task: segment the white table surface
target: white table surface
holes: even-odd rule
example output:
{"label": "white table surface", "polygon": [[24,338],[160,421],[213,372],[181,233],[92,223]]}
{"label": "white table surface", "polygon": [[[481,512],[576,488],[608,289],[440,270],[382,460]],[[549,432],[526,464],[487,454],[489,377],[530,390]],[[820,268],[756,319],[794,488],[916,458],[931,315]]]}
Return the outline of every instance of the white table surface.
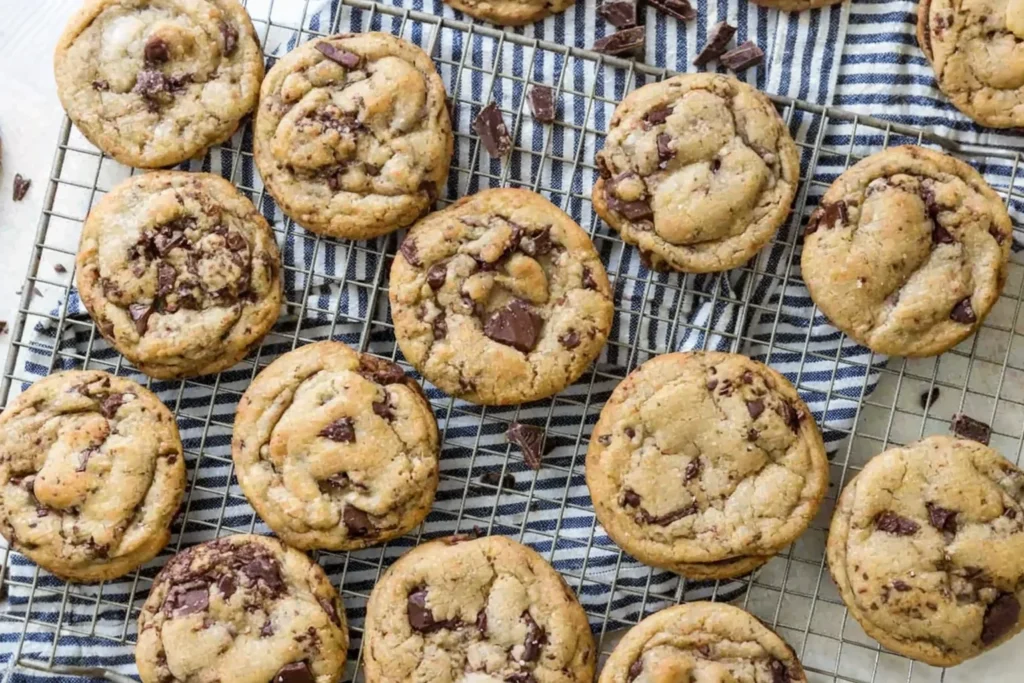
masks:
{"label": "white table surface", "polygon": [[[10,323],[14,320],[20,299],[19,290],[25,277],[63,115],[56,92],[52,71],[52,52],[57,38],[66,20],[80,4],[80,0],[0,0],[0,136],[3,142],[2,165],[0,172],[0,319]],[[1024,680],[1024,637],[1023,633],[1013,641],[981,657],[946,672],[944,683],[1018,683]],[[56,280],[70,277],[71,257],[65,258],[66,274],[54,272],[56,261],[49,253],[39,268],[39,273]],[[12,182],[17,172],[34,182],[25,200],[12,202]],[[919,665],[914,667],[912,681],[940,681],[939,670]],[[0,335],[0,358],[6,358],[10,337],[9,333]],[[43,297],[56,301],[56,293],[40,285]],[[879,669],[886,669],[884,655]]]}

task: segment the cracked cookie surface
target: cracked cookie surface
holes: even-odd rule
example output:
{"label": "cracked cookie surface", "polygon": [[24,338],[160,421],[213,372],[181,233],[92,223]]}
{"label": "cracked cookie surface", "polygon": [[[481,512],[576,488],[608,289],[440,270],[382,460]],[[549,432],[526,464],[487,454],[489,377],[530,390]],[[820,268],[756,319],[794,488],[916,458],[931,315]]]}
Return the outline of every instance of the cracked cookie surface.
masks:
{"label": "cracked cookie surface", "polygon": [[166,545],[186,482],[182,446],[174,417],[154,394],[128,379],[96,371],[67,371],[42,378],[13,400],[0,416],[0,532],[14,548],[51,572],[71,581],[95,582],[121,576],[153,558]]}
{"label": "cracked cookie surface", "polygon": [[933,67],[938,87],[960,111],[984,126],[1003,128],[1024,126],[1024,3],[1019,0],[922,0],[918,7],[917,37],[919,45]]}
{"label": "cracked cookie surface", "polygon": [[644,563],[695,578],[727,578],[746,574],[765,563],[804,532],[816,513],[828,486],[828,465],[821,435],[806,405],[786,379],[772,369],[741,355],[708,352],[664,354],[646,362],[617,386],[602,411],[590,441],[586,461],[586,479],[599,521],[616,544]]}
{"label": "cracked cookie surface", "polygon": [[55,72],[60,100],[72,121],[93,144],[122,163],[143,168],[158,168],[178,164],[231,137],[243,117],[255,107],[264,73],[262,52],[247,12],[236,0],[88,0],[65,28],[55,53]]}
{"label": "cracked cookie surface", "polygon": [[136,660],[143,683],[213,683],[221,680],[236,683],[335,683],[342,673],[347,656],[348,634],[343,604],[322,569],[302,553],[266,536],[234,535],[194,546],[174,556],[156,577],[139,617]]}
{"label": "cracked cookie surface", "polygon": [[800,174],[796,146],[773,104],[764,94],[733,78],[714,74],[688,74],[649,84],[629,94],[615,110],[603,149],[597,154],[596,163],[600,176],[593,189],[593,205],[598,214],[629,243],[637,246],[649,267],[693,272],[719,272],[744,264],[769,242],[789,214]]}
{"label": "cracked cookie surface", "polygon": [[91,211],[84,226],[77,261],[77,284],[81,298],[102,335],[141,370],[154,378],[167,379],[216,373],[237,363],[270,329],[279,315],[281,297],[280,258],[273,232],[254,206],[227,181],[215,175],[172,171],[151,173],[127,179],[102,198]]}
{"label": "cracked cookie surface", "polygon": [[746,611],[725,603],[695,602],[670,607],[647,617],[625,635],[610,656],[599,679],[599,683],[650,683],[718,681],[732,683],[806,683],[806,677],[795,653],[779,636]]}
{"label": "cracked cookie surface", "polygon": [[446,4],[475,18],[495,24],[505,26],[516,26],[535,22],[541,20],[550,15],[562,12],[575,4],[575,0],[445,0]]}
{"label": "cracked cookie surface", "polygon": [[807,222],[802,257],[802,275],[815,303],[837,328],[877,353],[906,356],[928,356],[942,353],[974,333],[996,302],[1004,284],[1012,241],[1012,224],[1002,201],[973,168],[956,158],[920,147],[907,146],[888,149],[856,163],[832,184]]}
{"label": "cracked cookie surface", "polygon": [[378,581],[368,602],[364,641],[366,683],[404,683],[411,680],[445,683],[590,683],[594,678],[596,649],[584,611],[560,575],[532,549],[500,536],[479,537],[453,536],[422,544],[398,559]]}
{"label": "cracked cookie surface", "polygon": [[274,361],[258,375],[241,399],[234,425],[232,453],[240,486],[251,504],[277,535],[294,548],[349,550],[376,544],[397,537],[418,525],[429,511],[437,487],[439,442],[435,416],[419,385],[392,362],[358,353],[340,342],[326,341],[303,346]]}
{"label": "cracked cookie surface", "polygon": [[475,403],[491,405],[527,402],[551,396],[574,382],[601,351],[611,326],[613,309],[606,271],[588,235],[571,218],[538,194],[514,188],[480,191],[422,219],[410,230],[392,264],[389,295],[397,339],[406,358],[430,381],[448,393]]}
{"label": "cracked cookie surface", "polygon": [[938,666],[952,666],[1001,643],[1024,628],[1021,602],[1024,598],[1024,474],[987,445],[946,436],[933,436],[905,447],[891,449],[871,459],[841,493],[831,524],[827,546],[828,567],[850,612],[869,635],[894,652]]}
{"label": "cracked cookie surface", "polygon": [[315,38],[288,53],[272,67],[262,87],[254,134],[254,157],[265,184],[284,212],[308,230],[336,237],[365,240],[409,225],[430,209],[447,179],[454,144],[443,84],[430,57],[415,45],[385,33],[364,33]]}

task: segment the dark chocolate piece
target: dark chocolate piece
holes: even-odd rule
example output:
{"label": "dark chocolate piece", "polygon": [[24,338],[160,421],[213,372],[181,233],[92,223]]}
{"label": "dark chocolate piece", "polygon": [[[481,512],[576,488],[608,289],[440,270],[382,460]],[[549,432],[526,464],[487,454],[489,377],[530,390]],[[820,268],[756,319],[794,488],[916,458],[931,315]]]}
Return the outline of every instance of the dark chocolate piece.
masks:
{"label": "dark chocolate piece", "polygon": [[900,536],[907,536],[914,535],[920,528],[918,523],[910,519],[900,516],[893,512],[889,511],[884,511],[877,516],[875,520],[875,525],[878,530]]}
{"label": "dark chocolate piece", "polygon": [[336,442],[343,443],[350,443],[355,442],[356,438],[354,428],[354,423],[351,417],[342,417],[332,422],[326,426],[319,432],[319,436],[324,437]]}
{"label": "dark chocolate piece", "polygon": [[552,123],[555,119],[555,110],[554,93],[552,89],[546,86],[536,85],[529,90],[527,97],[534,118],[543,123]]}
{"label": "dark chocolate piece", "polygon": [[539,659],[542,647],[547,643],[547,635],[544,629],[536,623],[528,611],[522,613],[522,618],[527,624],[527,632],[524,643],[524,649],[522,655],[522,660],[526,662],[533,662]]}
{"label": "dark chocolate piece", "polygon": [[500,157],[506,154],[512,147],[511,138],[501,112],[495,103],[493,101],[481,110],[474,122],[472,127],[479,137],[481,142],[491,156]]}
{"label": "dark chocolate piece", "polygon": [[950,314],[950,319],[961,324],[972,324],[977,322],[977,316],[972,306],[970,297],[965,297],[954,306]]}
{"label": "dark chocolate piece", "polygon": [[543,429],[530,425],[517,422],[512,422],[506,432],[506,440],[520,447],[525,462],[531,469],[539,470],[541,466],[541,457],[544,451],[545,433]]}
{"label": "dark chocolate piece", "polygon": [[21,174],[16,174],[13,183],[13,200],[17,202],[22,201],[30,188],[32,181],[23,177]]}
{"label": "dark chocolate piece", "polygon": [[529,353],[535,346],[539,338],[541,328],[544,320],[524,302],[515,298],[504,307],[492,313],[484,325],[484,334],[493,341],[510,346],[523,353]]}
{"label": "dark chocolate piece", "polygon": [[926,506],[929,516],[929,520],[932,526],[938,530],[954,534],[957,532],[957,523],[956,518],[958,514],[956,510],[951,510],[929,502]]}
{"label": "dark chocolate piece", "polygon": [[169,61],[170,57],[169,46],[163,39],[155,35],[149,38],[144,47],[144,61],[149,66],[157,65]]}
{"label": "dark chocolate piece", "polygon": [[224,41],[224,55],[231,56],[234,52],[237,46],[239,36],[237,28],[233,25],[222,20],[219,24],[219,29]]}
{"label": "dark chocolate piece", "polygon": [[145,334],[148,328],[148,321],[154,311],[153,306],[148,304],[131,304],[129,307],[129,315],[135,323],[137,332],[140,336]]}
{"label": "dark chocolate piece", "polygon": [[642,25],[630,28],[624,29],[596,41],[593,46],[593,50],[600,53],[616,56],[642,56],[645,45],[645,29]]}
{"label": "dark chocolate piece", "polygon": [[604,18],[607,22],[620,29],[632,27],[637,24],[637,10],[635,0],[607,0],[598,7],[598,14]]}
{"label": "dark chocolate piece", "polygon": [[990,425],[974,419],[964,414],[955,414],[952,419],[952,430],[955,435],[963,438],[976,441],[986,445],[990,443],[991,431]]}
{"label": "dark chocolate piece", "polygon": [[723,54],[737,29],[724,21],[714,24],[709,34],[708,39],[704,47],[694,60],[693,65],[702,66],[712,60],[717,58]]}
{"label": "dark chocolate piece", "polygon": [[326,41],[321,41],[314,48],[327,58],[348,69],[354,69],[358,68],[361,62],[361,57],[356,54],[337,47]]}
{"label": "dark chocolate piece", "polygon": [[316,679],[305,662],[295,662],[283,666],[274,676],[272,683],[315,683]]}
{"label": "dark chocolate piece", "polygon": [[647,0],[648,3],[656,9],[681,21],[691,21],[697,17],[697,12],[688,0]]}
{"label": "dark chocolate piece", "polygon": [[990,645],[1001,639],[1015,627],[1020,617],[1021,606],[1017,598],[1012,593],[1002,593],[995,601],[988,606],[983,619],[983,626],[981,638],[983,644]]}
{"label": "dark chocolate piece", "polygon": [[355,507],[350,504],[346,504],[343,513],[343,522],[350,535],[354,537],[365,537],[371,535],[375,528],[366,512]]}
{"label": "dark chocolate piece", "polygon": [[739,72],[744,71],[759,64],[763,61],[764,55],[763,50],[754,43],[749,40],[720,56],[719,61],[726,67],[735,72]]}

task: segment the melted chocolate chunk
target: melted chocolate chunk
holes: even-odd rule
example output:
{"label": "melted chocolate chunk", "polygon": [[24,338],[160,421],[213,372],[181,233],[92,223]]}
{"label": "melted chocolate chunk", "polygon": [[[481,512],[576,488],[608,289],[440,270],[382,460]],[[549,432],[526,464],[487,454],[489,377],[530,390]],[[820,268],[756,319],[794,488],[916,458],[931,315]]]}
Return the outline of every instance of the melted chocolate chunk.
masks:
{"label": "melted chocolate chunk", "polygon": [[346,473],[336,473],[317,483],[321,493],[328,494],[334,491],[342,491],[348,488],[351,484],[351,480]]}
{"label": "melted chocolate chunk", "polygon": [[543,319],[524,302],[518,299],[513,299],[503,308],[493,312],[484,325],[483,333],[493,341],[509,346],[523,353],[529,353],[535,347],[540,335],[540,331],[543,325]]}
{"label": "melted chocolate chunk", "polygon": [[343,513],[343,522],[350,536],[355,537],[364,537],[373,535],[375,528],[366,512],[355,507],[350,504],[346,504]]}
{"label": "melted chocolate chunk", "polygon": [[76,472],[85,472],[88,466],[88,463],[93,453],[94,453],[99,449],[96,447],[88,447],[81,452],[78,465],[76,467]]}
{"label": "melted chocolate chunk", "polygon": [[630,666],[628,670],[628,676],[627,681],[630,682],[638,678],[643,671],[643,663],[642,658],[637,658]]}
{"label": "melted chocolate chunk", "polygon": [[554,93],[550,87],[537,85],[532,87],[529,91],[527,96],[528,102],[534,118],[543,123],[552,123],[555,119],[555,110]]}
{"label": "melted chocolate chunk", "polygon": [[567,349],[574,349],[580,345],[580,335],[574,330],[569,330],[566,334],[562,335],[558,338],[559,342]]}
{"label": "melted chocolate chunk", "polygon": [[910,536],[916,534],[920,528],[918,523],[910,519],[900,516],[893,512],[889,511],[885,511],[876,516],[875,525],[878,530],[888,533],[900,536]]}
{"label": "melted chocolate chunk", "polygon": [[539,470],[541,466],[541,457],[544,451],[545,431],[537,427],[513,421],[506,432],[506,440],[520,447],[525,462],[531,469]]}
{"label": "melted chocolate chunk", "polygon": [[426,280],[430,288],[435,291],[439,290],[445,283],[447,275],[447,268],[445,264],[440,263],[434,265],[429,268],[426,276]]}
{"label": "melted chocolate chunk", "polygon": [[788,669],[782,662],[776,659],[772,659],[770,666],[770,670],[772,675],[772,683],[787,683],[790,679]]}
{"label": "melted chocolate chunk", "polygon": [[524,648],[522,656],[522,660],[526,662],[533,662],[539,659],[542,647],[547,643],[547,635],[544,629],[536,623],[528,611],[522,613],[522,618],[527,624],[527,632],[524,643]]}
{"label": "melted chocolate chunk", "polygon": [[441,312],[433,321],[431,325],[433,337],[436,342],[446,337],[447,333],[447,325],[445,315]]}
{"label": "melted chocolate chunk", "polygon": [[991,428],[987,424],[972,418],[964,414],[955,414],[952,419],[952,430],[954,434],[962,438],[976,441],[983,444],[988,445],[990,441],[991,433]]}
{"label": "melted chocolate chunk", "polygon": [[268,618],[261,627],[260,632],[260,637],[268,637],[272,636],[275,632],[274,626],[269,618]]}
{"label": "melted chocolate chunk", "polygon": [[518,244],[518,249],[524,253],[532,257],[536,257],[550,253],[554,247],[553,243],[550,236],[550,227],[546,227],[534,234],[524,234],[521,238]]}
{"label": "melted chocolate chunk", "polygon": [[125,402],[125,394],[109,394],[101,400],[99,408],[102,415],[108,419],[113,419],[119,409]]}
{"label": "melted chocolate chunk", "polygon": [[354,69],[358,68],[361,62],[361,57],[356,54],[337,47],[328,42],[322,41],[315,46],[315,49],[332,61],[348,69]]}
{"label": "melted chocolate chunk", "polygon": [[179,617],[199,612],[207,609],[209,604],[209,591],[206,584],[201,583],[181,586],[173,586],[165,598],[163,605],[164,612],[170,616]]}
{"label": "melted chocolate chunk", "polygon": [[597,291],[598,289],[598,285],[590,268],[585,266],[584,265],[582,276],[582,283],[585,289]]}
{"label": "melted chocolate chunk", "polygon": [[956,242],[953,236],[942,226],[936,222],[932,231],[932,239],[935,244],[952,244]]}
{"label": "melted chocolate chunk", "polygon": [[315,683],[316,679],[305,662],[295,662],[284,666],[276,673],[273,679],[273,683]]}
{"label": "melted chocolate chunk", "polygon": [[949,316],[952,321],[964,324],[972,324],[977,322],[977,316],[972,306],[970,297],[965,297],[954,306]]}
{"label": "melted chocolate chunk", "polygon": [[486,637],[487,633],[488,619],[487,621],[486,607],[479,612],[475,621],[475,625],[478,631],[482,636]]}
{"label": "melted chocolate chunk", "polygon": [[244,237],[238,232],[230,231],[225,237],[225,242],[228,249],[238,252],[243,251],[248,247],[247,243]]}
{"label": "melted chocolate chunk", "polygon": [[744,71],[761,63],[764,57],[764,53],[761,48],[749,40],[720,56],[719,61],[726,67],[735,72]]}
{"label": "melted chocolate chunk", "polygon": [[100,91],[109,91],[110,87],[108,81],[104,80],[96,80],[92,82],[92,86],[95,90]]}
{"label": "melted chocolate chunk", "polygon": [[491,102],[481,110],[472,125],[473,130],[477,133],[483,145],[492,157],[500,157],[507,153],[512,147],[512,141],[501,112],[495,103]]}
{"label": "melted chocolate chunk", "polygon": [[776,410],[790,429],[795,433],[799,433],[802,412],[793,407],[788,401],[784,401],[776,406]]}
{"label": "melted chocolate chunk", "polygon": [[155,310],[153,306],[148,304],[131,304],[129,307],[129,314],[135,324],[137,332],[140,336],[145,334],[148,328],[149,319]]}
{"label": "melted chocolate chunk", "polygon": [[982,643],[987,646],[993,644],[1015,628],[1020,617],[1021,606],[1017,598],[1009,593],[1002,593],[995,601],[988,606],[983,619],[983,625],[981,637]]}
{"label": "melted chocolate chunk", "polygon": [[694,502],[687,506],[670,512],[660,516],[652,516],[645,509],[640,508],[640,518],[644,523],[662,526],[667,526],[674,522],[694,514],[698,513],[698,504]]}
{"label": "melted chocolate chunk", "polygon": [[394,420],[395,416],[394,408],[387,399],[383,401],[376,401],[372,403],[372,411],[378,416],[390,422]]}
{"label": "melted chocolate chunk", "polygon": [[170,88],[170,84],[165,76],[162,72],[154,70],[143,70],[137,73],[136,82],[133,91],[148,99],[152,99],[163,93],[167,92]]}
{"label": "melted chocolate chunk", "polygon": [[892,580],[892,587],[898,592],[908,592],[912,589],[910,585],[903,581],[899,579]]}
{"label": "melted chocolate chunk", "polygon": [[658,10],[675,18],[681,21],[691,21],[697,17],[697,12],[688,0],[646,0],[649,4]]}
{"label": "melted chocolate chunk", "polygon": [[18,202],[22,201],[30,188],[32,181],[23,177],[21,174],[16,174],[13,183],[13,201]]}
{"label": "melted chocolate chunk", "polygon": [[429,633],[451,627],[455,623],[443,620],[439,621],[434,619],[431,611],[427,606],[427,588],[422,586],[409,593],[407,600],[407,609],[408,621],[412,629],[421,633]]}
{"label": "melted chocolate chunk", "polygon": [[642,56],[645,43],[645,26],[637,26],[620,30],[613,34],[595,41],[592,49],[596,52],[616,56]]}
{"label": "melted chocolate chunk", "polygon": [[746,404],[750,417],[756,420],[764,411],[765,406],[763,400],[757,399],[752,401],[748,401]]}
{"label": "melted chocolate chunk", "polygon": [[673,112],[673,108],[666,106],[660,106],[650,110],[645,114],[643,119],[647,124],[656,125],[664,123]]}
{"label": "melted chocolate chunk", "polygon": [[340,443],[353,443],[356,439],[354,427],[354,423],[351,417],[342,417],[330,423],[321,430],[318,435]]}
{"label": "melted chocolate chunk", "polygon": [[221,577],[217,583],[218,589],[226,600],[230,598],[236,591],[237,585],[233,576],[229,574],[226,574]]}
{"label": "melted chocolate chunk", "polygon": [[957,511],[945,508],[929,502],[925,504],[928,511],[930,524],[938,530],[954,534],[957,532]]}
{"label": "melted chocolate chunk", "polygon": [[675,157],[676,153],[670,146],[672,139],[670,135],[663,133],[658,135],[656,139],[660,163],[661,161],[660,167],[664,168],[668,161]]}
{"label": "melted chocolate chunk", "polygon": [[637,21],[637,12],[635,0],[607,0],[598,7],[598,14],[604,18],[607,22],[618,28],[628,28],[636,25]]}
{"label": "melted chocolate chunk", "polygon": [[235,26],[222,20],[219,24],[219,29],[224,41],[224,55],[231,56],[237,48],[239,34]]}
{"label": "melted chocolate chunk", "polygon": [[174,267],[165,262],[160,262],[157,267],[157,279],[158,285],[157,296],[162,298],[174,290],[174,286],[177,278],[177,273]]}
{"label": "melted chocolate chunk", "polygon": [[606,188],[605,192],[607,205],[611,210],[621,214],[629,221],[647,220],[653,218],[653,210],[646,199],[630,201],[623,201]]}
{"label": "melted chocolate chunk", "polygon": [[399,251],[409,264],[419,268],[422,264],[418,255],[418,250],[414,241],[408,238],[408,235],[407,237],[400,246]]}
{"label": "melted chocolate chunk", "polygon": [[626,506],[635,508],[640,506],[642,501],[641,496],[631,489],[626,488],[623,492],[623,502]]}
{"label": "melted chocolate chunk", "polygon": [[261,581],[272,595],[279,595],[285,590],[285,584],[281,575],[279,565],[275,558],[264,549],[259,547],[248,562],[240,567],[239,571],[250,579],[255,586]]}
{"label": "melted chocolate chunk", "polygon": [[756,442],[760,435],[759,431],[753,428],[749,428],[746,437],[749,442]]}
{"label": "melted chocolate chunk", "polygon": [[170,57],[169,47],[164,39],[154,35],[149,38],[144,47],[144,60],[147,66],[152,66],[161,64],[169,61]]}
{"label": "melted chocolate chunk", "polygon": [[400,365],[391,361],[363,354],[360,359],[359,374],[376,383],[384,386],[399,383],[404,383],[407,378]]}
{"label": "melted chocolate chunk", "polygon": [[329,620],[337,626],[341,625],[339,614],[335,606],[331,600],[324,598],[317,598],[318,603],[328,616]]}
{"label": "melted chocolate chunk", "polygon": [[809,235],[821,228],[829,229],[835,227],[837,222],[844,224],[848,221],[848,212],[846,202],[840,201],[819,207],[811,216],[805,230],[805,235]]}

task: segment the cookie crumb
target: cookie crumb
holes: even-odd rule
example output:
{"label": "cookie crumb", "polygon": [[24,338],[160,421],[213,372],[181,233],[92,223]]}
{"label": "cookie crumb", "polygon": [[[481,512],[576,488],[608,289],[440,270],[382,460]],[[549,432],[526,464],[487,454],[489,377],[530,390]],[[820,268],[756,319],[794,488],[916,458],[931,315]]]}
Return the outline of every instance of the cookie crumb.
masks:
{"label": "cookie crumb", "polygon": [[56,263],[53,267],[54,271],[59,274],[65,274],[67,271],[66,267],[60,263]]}

